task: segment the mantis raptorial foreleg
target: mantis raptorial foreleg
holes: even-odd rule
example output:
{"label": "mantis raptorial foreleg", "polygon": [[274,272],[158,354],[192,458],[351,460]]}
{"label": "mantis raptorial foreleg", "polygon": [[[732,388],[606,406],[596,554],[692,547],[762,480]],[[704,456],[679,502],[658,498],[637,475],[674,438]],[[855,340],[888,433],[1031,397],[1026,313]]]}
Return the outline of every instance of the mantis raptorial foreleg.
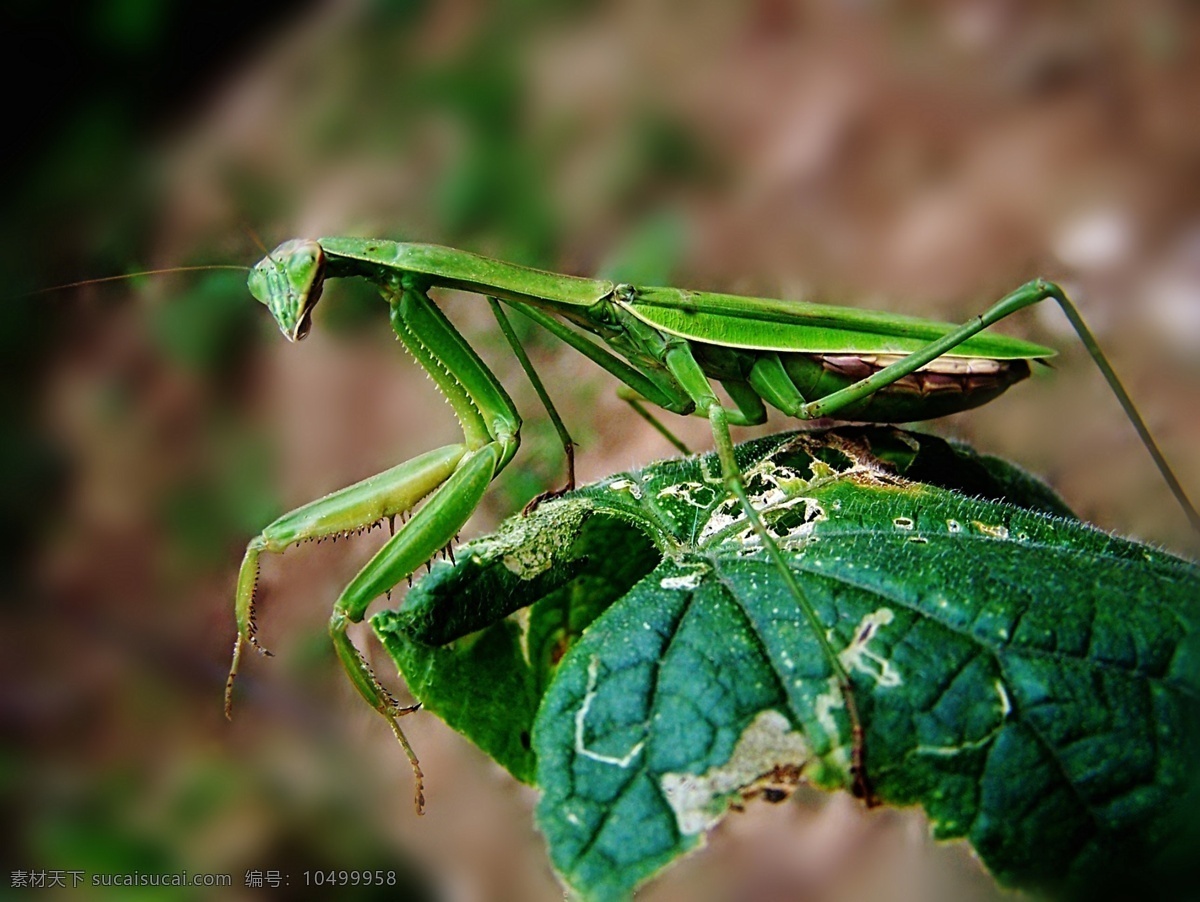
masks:
{"label": "mantis raptorial foreleg", "polygon": [[372,600],[393,587],[452,540],[477,506],[497,469],[501,452],[499,443],[491,443],[478,451],[467,454],[453,474],[433,494],[426,505],[416,512],[398,533],[364,566],[339,597],[329,623],[329,631],[337,654],[352,682],[367,702],[385,718],[410,761],[414,775],[414,806],[419,815],[424,806],[423,775],[416,755],[398,723],[398,718],[420,706],[400,707],[392,695],[379,682],[373,671],[347,634],[348,625],[361,621]]}
{"label": "mantis raptorial foreleg", "polygon": [[466,446],[458,444],[428,452],[395,467],[305,505],[278,518],[249,543],[239,572],[235,602],[238,632],[234,647],[233,660],[226,686],[225,705],[226,717],[231,715],[232,691],[243,646],[248,644],[261,653],[270,655],[257,641],[254,607],[260,555],[265,552],[278,553],[301,542],[339,536],[358,531],[409,509],[450,477],[466,452]]}
{"label": "mantis raptorial foreleg", "polygon": [[451,404],[463,429],[465,442],[428,453],[284,515],[250,542],[240,571],[237,594],[238,635],[226,691],[226,714],[230,713],[232,688],[244,644],[263,650],[257,642],[253,608],[259,556],[263,551],[278,552],[297,542],[358,531],[412,509],[422,498],[430,497],[356,575],[338,598],[328,627],[338,656],[359,693],[386,719],[413,766],[415,781],[414,803],[419,814],[424,806],[422,775],[417,759],[397,720],[415,707],[402,707],[380,683],[346,632],[350,624],[362,621],[368,606],[453,540],[477,506],[489,483],[517,450],[520,419],[501,384],[420,288],[413,287],[384,294],[391,304],[393,328],[406,347],[430,375]]}
{"label": "mantis raptorial foreleg", "polygon": [[[270,654],[257,642],[254,608],[259,561],[262,552],[280,552],[297,543],[355,532],[407,511],[440,485],[443,491],[463,470],[461,465],[468,452],[465,445],[457,444],[428,452],[389,470],[310,503],[277,519],[249,543],[239,574],[236,597],[237,633],[225,694],[225,717],[231,717],[233,688],[243,647],[248,644],[263,654]],[[349,587],[338,601],[330,626],[338,654],[356,687],[368,702],[385,716],[413,766],[416,777],[416,803],[419,810],[423,802],[422,775],[415,755],[395,719],[414,710],[416,706],[403,707],[382,687],[345,634],[346,624],[363,618],[353,601],[362,595],[361,589],[351,596]],[[417,558],[409,572],[441,546],[435,546],[425,554],[428,541],[417,547],[410,541],[410,556]],[[385,547],[410,534],[406,526]]]}

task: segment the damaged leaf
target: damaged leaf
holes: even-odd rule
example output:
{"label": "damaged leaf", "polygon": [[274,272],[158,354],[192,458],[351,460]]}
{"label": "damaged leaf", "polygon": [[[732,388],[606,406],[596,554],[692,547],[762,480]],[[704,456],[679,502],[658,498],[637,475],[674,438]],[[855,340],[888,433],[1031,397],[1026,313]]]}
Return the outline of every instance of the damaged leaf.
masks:
{"label": "damaged leaf", "polygon": [[[738,446],[738,457],[752,501],[779,545],[849,677],[865,731],[866,770],[879,802],[923,805],[939,838],[966,837],[1003,883],[1082,896],[1134,872],[1143,880],[1186,860],[1197,725],[1200,574],[1194,564],[1080,524],[1047,488],[1012,466],[928,436],[879,427],[771,436]],[[626,899],[639,883],[702,842],[705,831],[767,783],[849,788],[852,745],[846,703],[813,631],[735,502],[725,496],[714,455],[661,462],[578,490],[460,549],[458,565],[440,565],[412,591],[402,609],[372,621],[418,699],[543,793],[536,815],[561,878],[587,899]]]}

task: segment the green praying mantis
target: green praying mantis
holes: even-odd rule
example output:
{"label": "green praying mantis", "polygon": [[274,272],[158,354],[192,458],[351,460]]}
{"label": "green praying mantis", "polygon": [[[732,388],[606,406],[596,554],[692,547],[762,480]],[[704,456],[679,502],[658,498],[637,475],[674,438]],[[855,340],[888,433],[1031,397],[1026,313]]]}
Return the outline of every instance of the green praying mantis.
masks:
{"label": "green praying mantis", "polygon": [[[483,295],[554,423],[566,452],[569,489],[574,483],[573,442],[519,343],[501,304],[519,312],[617,377],[638,406],[641,400],[676,414],[705,416],[711,425],[724,487],[741,505],[748,522],[810,623],[841,689],[852,746],[850,774],[856,794],[871,801],[862,731],[848,675],[819,618],[749,499],[736,460],[729,426],[761,424],[769,406],[803,420],[833,417],[858,421],[903,422],[939,417],[986,403],[1030,374],[1031,363],[1053,356],[1054,350],[1025,341],[981,331],[1019,310],[1049,299],[1060,305],[1123,407],[1192,525],[1200,532],[1200,518],[1074,305],[1056,284],[1038,279],[1013,291],[981,315],[960,326],[887,313],[661,287],[643,287],[540,271],[445,247],[371,239],[335,237],[284,242],[250,270],[249,289],[270,310],[284,336],[293,343],[307,336],[326,279],[358,276],[374,284],[388,305],[392,330],[448,400],[462,428],[462,441],[426,453],[283,515],[249,542],[235,588],[237,633],[225,699],[227,717],[242,652],[247,645],[267,655],[255,632],[255,590],[261,554],[280,552],[301,541],[353,533],[389,519],[394,534],[346,586],[335,603],[328,628],[337,654],[356,690],[386,720],[413,767],[415,810],[424,810],[423,779],[418,759],[398,720],[420,706],[403,706],[382,686],[346,632],[349,625],[363,620],[368,606],[454,540],[491,483],[518,451],[522,419],[501,383],[429,297],[431,288],[454,288]],[[713,383],[721,384],[733,406],[721,402]],[[393,519],[411,514],[397,531]]]}

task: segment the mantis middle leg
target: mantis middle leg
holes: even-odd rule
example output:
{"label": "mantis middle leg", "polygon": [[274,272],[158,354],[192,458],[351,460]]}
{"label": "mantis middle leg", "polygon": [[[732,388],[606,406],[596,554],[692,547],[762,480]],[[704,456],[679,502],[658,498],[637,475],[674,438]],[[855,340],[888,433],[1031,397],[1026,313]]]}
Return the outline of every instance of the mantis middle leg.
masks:
{"label": "mantis middle leg", "polygon": [[576,486],[575,451],[577,444],[570,435],[550,396],[523,347],[498,299],[494,297],[487,297],[488,302],[501,331],[531,383],[554,427],[565,455],[567,464],[567,479],[562,487],[542,492],[529,501],[522,511],[528,515],[541,503],[574,490]]}
{"label": "mantis middle leg", "polygon": [[816,637],[844,700],[851,733],[850,774],[853,794],[870,804],[874,803],[866,766],[865,735],[849,676],[837,653],[826,637],[827,628],[793,574],[782,552],[748,497],[742,475],[735,458],[734,445],[729,429],[730,424],[754,423],[765,417],[760,398],[757,404],[751,401],[749,391],[744,385],[730,395],[739,409],[730,411],[724,408],[699,364],[686,344],[679,344],[667,353],[666,364],[681,386],[696,403],[697,411],[709,418],[725,486],[737,499],[753,529]]}

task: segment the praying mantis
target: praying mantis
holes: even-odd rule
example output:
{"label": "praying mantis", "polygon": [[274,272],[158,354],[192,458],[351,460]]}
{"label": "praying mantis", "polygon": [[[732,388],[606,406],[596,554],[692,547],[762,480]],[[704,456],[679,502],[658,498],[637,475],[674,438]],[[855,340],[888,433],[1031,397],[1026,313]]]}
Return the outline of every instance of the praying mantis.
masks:
{"label": "praying mantis", "polygon": [[[1075,307],[1056,284],[1039,279],[1019,287],[974,319],[959,326],[888,313],[661,287],[641,287],[536,270],[441,246],[370,239],[337,237],[286,241],[251,269],[248,285],[253,296],[268,307],[289,342],[306,337],[326,279],[356,277],[371,281],[387,303],[393,332],[449,402],[462,428],[463,441],[430,451],[283,515],[250,540],[236,581],[236,641],[224,699],[228,717],[241,655],[247,646],[268,655],[255,634],[255,591],[261,554],[281,552],[298,542],[357,532],[385,520],[412,515],[347,584],[334,605],[328,628],[338,657],[359,694],[386,720],[412,765],[416,813],[424,810],[423,778],[418,759],[398,720],[420,706],[403,706],[382,686],[346,631],[364,618],[368,606],[453,541],[498,473],[515,457],[520,441],[521,416],[497,378],[429,297],[431,288],[452,288],[483,295],[557,428],[568,460],[568,487],[574,486],[573,443],[516,337],[502,305],[519,312],[618,378],[635,398],[673,413],[701,415],[709,420],[725,489],[738,504],[810,624],[841,690],[853,746],[850,773],[856,795],[871,800],[863,737],[850,680],[816,611],[792,575],[782,552],[750,502],[735,457],[730,425],[758,425],[767,419],[767,406],[804,420],[834,417],[859,421],[904,422],[938,417],[984,404],[1030,374],[1031,364],[1055,355],[1052,349],[1009,337],[980,332],[1023,308],[1051,299],[1061,307],[1118,399],[1193,527],[1200,531],[1198,514]],[[721,401],[713,383],[721,384],[733,405]]]}

